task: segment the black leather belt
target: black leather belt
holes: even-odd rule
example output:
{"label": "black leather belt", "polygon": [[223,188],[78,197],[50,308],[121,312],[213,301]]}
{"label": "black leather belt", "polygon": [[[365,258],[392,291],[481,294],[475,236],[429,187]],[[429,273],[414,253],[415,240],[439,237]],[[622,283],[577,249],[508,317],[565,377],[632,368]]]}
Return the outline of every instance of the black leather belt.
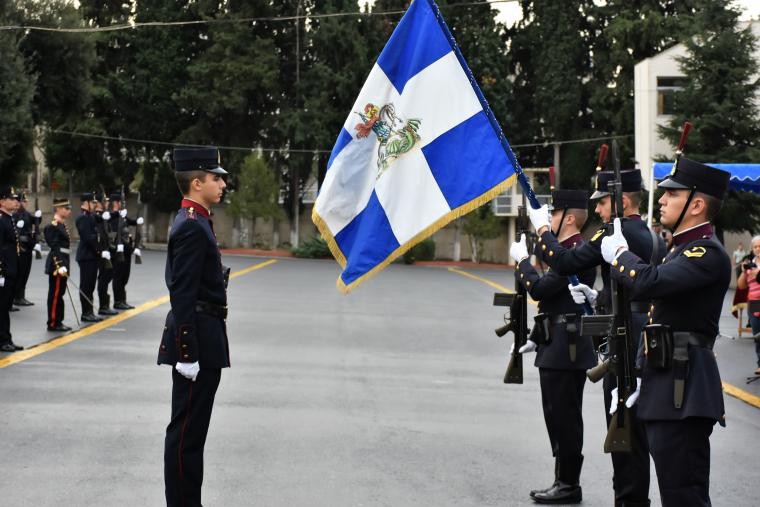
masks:
{"label": "black leather belt", "polygon": [[569,314],[551,314],[549,320],[551,325],[567,324],[568,320],[568,315],[572,321],[573,317],[577,323],[580,323],[580,314],[571,313]]}
{"label": "black leather belt", "polygon": [[687,344],[691,346],[699,347],[713,350],[715,339],[714,337],[710,337],[706,335],[690,332],[673,332],[674,340],[677,347],[680,344]]}
{"label": "black leather belt", "polygon": [[19,237],[19,241],[23,243],[27,243],[30,242],[30,237],[27,235],[20,235]]}
{"label": "black leather belt", "polygon": [[198,301],[195,308],[196,312],[202,313],[223,319],[227,319],[228,310],[227,306],[220,305],[208,302],[202,301]]}
{"label": "black leather belt", "polygon": [[636,313],[648,313],[650,309],[650,302],[635,301],[631,301],[631,312]]}

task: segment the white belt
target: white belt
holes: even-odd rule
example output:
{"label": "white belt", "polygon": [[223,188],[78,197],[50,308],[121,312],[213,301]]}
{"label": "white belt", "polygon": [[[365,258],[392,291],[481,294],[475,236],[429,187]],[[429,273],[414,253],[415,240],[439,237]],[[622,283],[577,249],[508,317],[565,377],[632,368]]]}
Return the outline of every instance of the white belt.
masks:
{"label": "white belt", "polygon": [[68,248],[59,248],[60,252],[64,254],[70,254],[71,250]]}

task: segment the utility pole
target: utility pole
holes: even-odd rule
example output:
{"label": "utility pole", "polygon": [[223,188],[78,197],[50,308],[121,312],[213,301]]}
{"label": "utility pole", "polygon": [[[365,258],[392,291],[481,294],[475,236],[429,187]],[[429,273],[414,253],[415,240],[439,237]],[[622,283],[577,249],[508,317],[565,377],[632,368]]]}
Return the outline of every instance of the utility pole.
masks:
{"label": "utility pole", "polygon": [[[298,248],[299,244],[300,227],[299,220],[300,211],[299,206],[299,171],[298,164],[293,161],[292,157],[289,156],[292,180],[291,181],[293,219],[291,225],[291,244],[293,248]],[[296,33],[296,78],[295,82],[296,88],[296,107],[300,108],[300,23],[301,1],[298,0],[295,23]],[[297,115],[295,127],[295,138],[297,138],[300,122]]]}

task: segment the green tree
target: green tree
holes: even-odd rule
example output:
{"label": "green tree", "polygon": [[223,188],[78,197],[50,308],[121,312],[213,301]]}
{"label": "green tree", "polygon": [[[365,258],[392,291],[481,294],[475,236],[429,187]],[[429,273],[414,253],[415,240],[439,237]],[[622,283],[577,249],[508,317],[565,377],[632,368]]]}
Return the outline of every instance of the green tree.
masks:
{"label": "green tree", "polygon": [[493,214],[490,204],[486,204],[465,216],[463,227],[464,232],[469,236],[471,248],[471,255],[472,261],[477,263],[483,261],[483,246],[485,241],[489,239],[496,239],[502,232],[501,220]]}
{"label": "green tree", "polygon": [[[679,61],[687,82],[685,88],[675,94],[674,103],[677,112],[667,126],[659,130],[674,146],[679,142],[681,124],[686,120],[694,121],[695,127],[689,138],[687,156],[705,163],[746,163],[760,160],[760,116],[756,100],[760,87],[760,83],[755,74],[759,62],[753,57],[757,44],[750,27],[738,28],[739,11],[721,2],[704,0],[694,23],[695,36],[685,39],[687,55]],[[760,197],[753,194],[730,192],[715,224],[720,239],[724,231],[760,231]]]}
{"label": "green tree", "polygon": [[252,153],[243,160],[237,180],[237,188],[231,193],[229,211],[234,218],[244,218],[252,221],[251,239],[255,238],[256,219],[260,218],[277,221],[284,218],[284,214],[278,203],[279,195],[279,183],[277,175],[271,170],[265,159]]}
{"label": "green tree", "polygon": [[[32,139],[32,103],[35,79],[28,71],[19,48],[17,34],[8,31],[0,32],[0,130],[0,182],[13,182],[18,180],[21,173],[30,167],[29,153]],[[0,15],[0,21],[4,18]]]}

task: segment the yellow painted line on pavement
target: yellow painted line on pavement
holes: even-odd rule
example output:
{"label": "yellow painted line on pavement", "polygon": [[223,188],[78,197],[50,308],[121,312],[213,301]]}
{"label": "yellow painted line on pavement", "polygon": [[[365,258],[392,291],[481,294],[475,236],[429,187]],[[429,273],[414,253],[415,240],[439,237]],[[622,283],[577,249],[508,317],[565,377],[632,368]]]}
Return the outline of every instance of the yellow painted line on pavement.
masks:
{"label": "yellow painted line on pavement", "polygon": [[[509,289],[500,284],[488,279],[463,271],[457,268],[449,267],[448,270],[449,271],[474,280],[478,281],[487,285],[499,291],[506,293],[513,294],[514,290]],[[533,299],[529,298],[528,300],[530,304],[536,305],[537,304]]]}
{"label": "yellow painted line on pavement", "polygon": [[752,394],[729,383],[723,381],[722,383],[724,392],[729,395],[738,399],[756,408],[760,408],[760,397]]}
{"label": "yellow painted line on pavement", "polygon": [[[0,360],[0,369],[19,363],[82,338],[106,329],[126,320],[169,302],[168,295],[144,303],[131,310],[126,311],[97,323],[91,325],[81,330],[58,337],[51,340],[18,352],[13,353]],[[232,273],[230,279],[236,278],[276,263],[276,259],[272,259]]]}

